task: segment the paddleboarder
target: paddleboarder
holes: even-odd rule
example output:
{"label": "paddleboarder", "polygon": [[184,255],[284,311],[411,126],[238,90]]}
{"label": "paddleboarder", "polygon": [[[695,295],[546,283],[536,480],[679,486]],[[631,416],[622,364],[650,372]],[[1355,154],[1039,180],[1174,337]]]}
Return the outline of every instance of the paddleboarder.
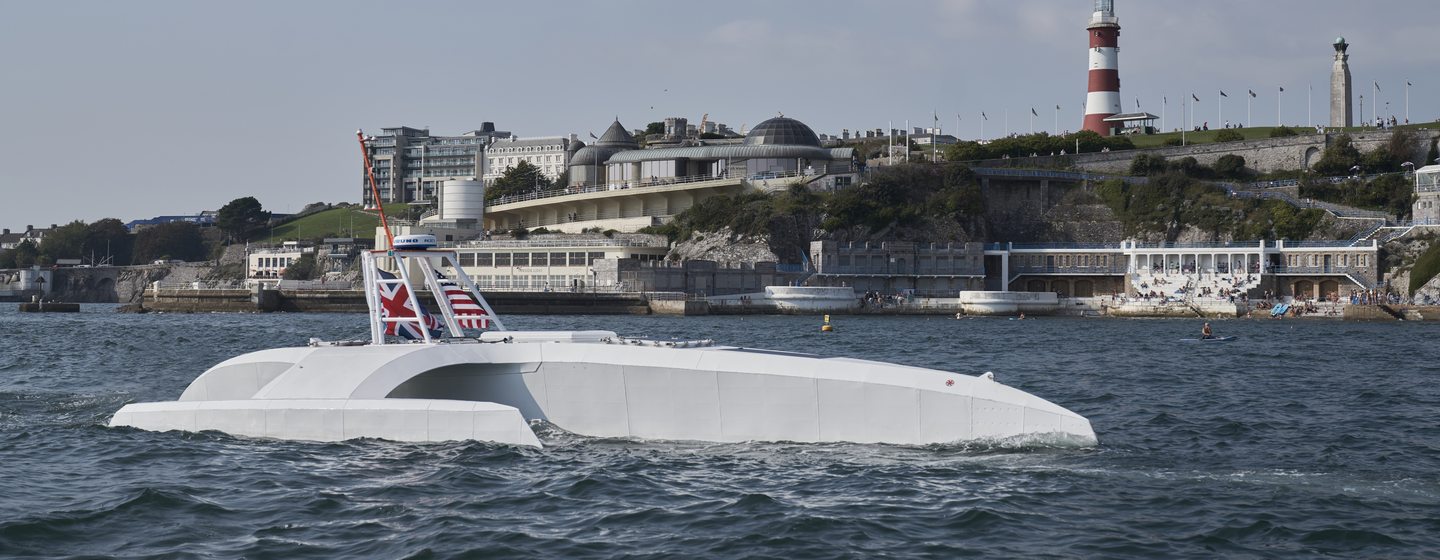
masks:
{"label": "paddleboarder", "polygon": [[1212,330],[1209,323],[1205,322],[1202,327],[1202,340],[1210,339],[1214,338]]}

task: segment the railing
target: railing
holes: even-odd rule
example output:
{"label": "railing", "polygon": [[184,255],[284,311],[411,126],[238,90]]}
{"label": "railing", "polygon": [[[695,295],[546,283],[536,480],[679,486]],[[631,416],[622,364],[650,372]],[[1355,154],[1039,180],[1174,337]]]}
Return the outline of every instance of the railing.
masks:
{"label": "railing", "polygon": [[1265,272],[1275,274],[1295,275],[1302,274],[1332,274],[1336,275],[1343,274],[1362,275],[1372,273],[1372,269],[1349,266],[1328,266],[1319,265],[1315,266],[1268,266]]}
{"label": "railing", "polygon": [[574,239],[554,240],[542,239],[519,241],[506,240],[486,241],[475,240],[455,243],[447,242],[437,244],[438,247],[459,249],[470,248],[551,248],[574,247],[647,247],[664,248],[668,244],[663,241],[649,241],[637,239],[606,239]]}
{"label": "railing", "polygon": [[868,266],[852,266],[825,266],[815,272],[822,275],[885,276],[902,276],[906,277],[921,276],[970,276],[977,277],[984,276],[984,269],[980,267],[958,267],[943,269],[936,267],[906,267],[908,270],[902,270],[892,267],[887,269],[883,267],[879,268]]}
{"label": "railing", "polygon": [[537,220],[522,219],[518,220],[520,227],[534,227],[586,222],[607,219],[641,218],[650,217],[653,225],[660,225],[657,220],[671,216],[684,209],[674,211],[653,209],[646,209],[636,213],[631,213],[620,211],[597,212],[586,214],[577,214],[573,219],[567,216],[559,216],[554,218],[544,217]]}
{"label": "railing", "polygon": [[1101,249],[1108,250],[1118,250],[1122,248],[1122,244],[1117,242],[1113,243],[1108,242],[1092,243],[1049,242],[1016,242],[1008,244],[1010,250],[1042,250],[1046,249],[1069,250]]}
{"label": "railing", "polygon": [[1293,248],[1342,248],[1357,247],[1350,241],[1319,241],[1301,240],[1299,241],[1286,241],[1284,245],[1286,249]]}
{"label": "railing", "polygon": [[1136,242],[1131,246],[1135,249],[1229,249],[1246,251],[1260,248],[1260,240],[1253,241],[1223,242],[1174,242],[1144,243]]}
{"label": "railing", "polygon": [[1128,270],[1128,264],[1114,264],[1099,266],[1043,266],[1013,265],[1009,267],[1010,274],[1125,274]]}
{"label": "railing", "polygon": [[[744,179],[744,177],[732,176],[728,173],[722,173],[718,176],[702,175],[636,180],[602,184],[580,185],[544,191],[501,197],[490,203],[490,207],[562,196],[630,189],[644,189],[666,187],[681,184],[732,179]],[[796,176],[795,172],[790,174],[777,174],[773,177],[766,176],[762,178],[777,178],[784,176]]]}

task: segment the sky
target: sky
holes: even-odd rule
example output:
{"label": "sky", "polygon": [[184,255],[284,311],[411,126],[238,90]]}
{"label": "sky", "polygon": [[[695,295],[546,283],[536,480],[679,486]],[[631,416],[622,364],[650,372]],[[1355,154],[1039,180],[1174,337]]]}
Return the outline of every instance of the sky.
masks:
{"label": "sky", "polygon": [[[237,197],[254,196],[272,212],[293,212],[312,202],[359,201],[362,165],[354,130],[406,125],[448,136],[479,128],[484,120],[524,137],[600,134],[616,116],[631,129],[671,116],[718,121],[737,129],[782,113],[825,133],[889,126],[926,126],[937,115],[944,131],[968,139],[1005,133],[1017,132],[1041,131],[1079,129],[1086,86],[1088,0],[799,0],[415,1],[132,1],[0,0],[0,123],[0,226],[12,229],[110,217],[129,219],[212,210]],[[1167,128],[1181,127],[1181,100],[1196,94],[1195,122],[1247,121],[1246,90],[1254,90],[1252,125],[1299,124],[1327,122],[1331,43],[1340,34],[1348,40],[1355,96],[1364,95],[1368,117],[1379,85],[1380,112],[1403,120],[1408,79],[1411,121],[1435,121],[1440,112],[1440,49],[1434,48],[1433,25],[1440,8],[1433,0],[1205,0],[1119,0],[1121,94],[1127,111],[1135,107],[1164,117]]]}

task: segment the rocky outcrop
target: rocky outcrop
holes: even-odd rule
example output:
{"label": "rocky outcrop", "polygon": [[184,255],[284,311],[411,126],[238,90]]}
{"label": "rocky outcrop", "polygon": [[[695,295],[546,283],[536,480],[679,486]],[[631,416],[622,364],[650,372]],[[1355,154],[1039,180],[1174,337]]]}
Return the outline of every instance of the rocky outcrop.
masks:
{"label": "rocky outcrop", "polygon": [[723,267],[736,267],[743,263],[747,264],[757,262],[779,262],[777,255],[771,251],[768,239],[760,238],[732,237],[730,229],[726,228],[720,231],[693,235],[691,239],[676,243],[672,248],[668,256],[669,260],[711,260]]}

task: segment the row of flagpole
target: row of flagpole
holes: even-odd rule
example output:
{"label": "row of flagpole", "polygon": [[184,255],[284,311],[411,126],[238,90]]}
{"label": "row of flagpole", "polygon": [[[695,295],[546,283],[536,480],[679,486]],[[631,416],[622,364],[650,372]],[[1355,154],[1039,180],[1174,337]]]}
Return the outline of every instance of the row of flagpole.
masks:
{"label": "row of flagpole", "polygon": [[[1182,121],[1186,115],[1187,107],[1189,114],[1188,124],[1179,128],[1183,131],[1189,129],[1193,131],[1195,118],[1195,105],[1201,102],[1200,96],[1192,91],[1188,100],[1182,97]],[[1379,119],[1379,94],[1383,92],[1377,81],[1372,81],[1372,98],[1371,117],[1368,122],[1373,122]],[[1275,126],[1283,126],[1283,95],[1286,91],[1284,85],[1276,85],[1276,117]],[[1243,126],[1254,126],[1252,102],[1260,96],[1252,89],[1246,89],[1247,119]],[[1231,97],[1224,91],[1217,88],[1217,126],[1226,122],[1223,118],[1224,99]],[[1307,127],[1313,127],[1313,84],[1307,84]],[[1168,95],[1162,95],[1161,131],[1168,131]],[[1408,123],[1410,119],[1410,89],[1414,84],[1409,80],[1405,81],[1405,97],[1404,120]],[[989,140],[984,130],[989,117],[987,111],[979,111],[979,120],[980,140]],[[1039,117],[1038,111],[1033,105],[1030,109],[1029,124],[1029,134],[1035,134],[1034,120]],[[1055,107],[1053,134],[1060,135],[1059,118],[1062,107],[1058,103]],[[1008,107],[1003,112],[1005,136],[1010,136]],[[963,114],[955,114],[957,138],[963,121]],[[932,115],[935,130],[939,129],[939,114],[935,111]],[[1136,110],[1140,110],[1140,99],[1136,98]],[[905,127],[908,133],[908,120]],[[1364,119],[1363,113],[1359,116]]]}

